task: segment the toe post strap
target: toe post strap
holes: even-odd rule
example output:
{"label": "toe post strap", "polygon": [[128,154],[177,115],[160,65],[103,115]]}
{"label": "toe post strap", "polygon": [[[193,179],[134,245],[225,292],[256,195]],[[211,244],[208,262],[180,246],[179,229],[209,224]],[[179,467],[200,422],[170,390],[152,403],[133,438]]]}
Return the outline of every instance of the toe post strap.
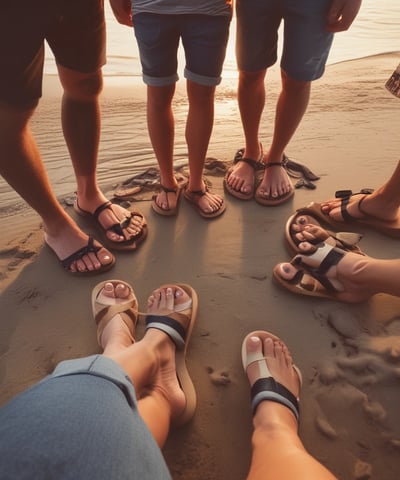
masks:
{"label": "toe post strap", "polygon": [[81,248],[69,256],[60,261],[64,269],[69,270],[69,269],[73,262],[80,260],[86,255],[90,253],[96,254],[102,247],[94,245],[94,240],[93,236],[89,235],[87,245]]}

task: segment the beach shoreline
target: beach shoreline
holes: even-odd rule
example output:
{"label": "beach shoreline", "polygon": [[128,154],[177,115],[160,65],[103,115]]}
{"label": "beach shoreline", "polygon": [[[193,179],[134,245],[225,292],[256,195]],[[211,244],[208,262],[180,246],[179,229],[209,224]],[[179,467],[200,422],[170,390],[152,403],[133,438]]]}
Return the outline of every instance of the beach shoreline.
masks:
{"label": "beach shoreline", "polygon": [[[0,307],[4,315],[1,329],[0,400],[2,404],[49,373],[60,360],[99,353],[90,308],[90,292],[96,283],[111,276],[132,283],[141,305],[145,306],[147,295],[161,283],[174,281],[192,284],[200,296],[200,313],[189,350],[188,363],[200,400],[194,421],[181,430],[172,433],[164,451],[174,479],[244,479],[250,460],[251,417],[247,382],[240,363],[240,344],[247,332],[263,328],[281,337],[288,345],[304,376],[300,432],[307,449],[340,478],[397,480],[399,474],[400,416],[396,402],[398,397],[397,357],[388,355],[400,342],[400,299],[380,294],[358,306],[298,297],[278,288],[271,280],[273,265],[289,258],[283,240],[284,223],[296,208],[332,197],[336,189],[376,187],[388,178],[399,159],[399,100],[386,91],[384,84],[399,63],[400,53],[396,52],[329,65],[323,78],[314,83],[309,108],[286,154],[320,175],[316,190],[297,189],[293,201],[276,208],[265,208],[253,202],[239,202],[226,195],[227,209],[222,217],[212,222],[203,221],[184,200],[176,220],[154,215],[150,207],[151,192],[130,202],[144,213],[149,223],[149,237],[134,254],[117,253],[117,264],[112,273],[90,278],[76,278],[64,272],[51,251],[44,247],[39,217],[23,204],[15,192],[0,183],[1,217],[6,227],[0,241]],[[106,80],[102,100],[102,129],[99,162],[99,184],[111,196],[123,181],[156,165],[146,130],[144,85]],[[86,232],[90,227],[73,213],[70,203],[76,184],[59,124],[60,87],[56,77],[46,75],[42,102],[31,124],[57,197]],[[244,145],[237,104],[235,81],[227,80],[218,88],[215,112],[215,124],[208,155],[228,167],[236,150]],[[380,258],[398,258],[398,241],[366,230],[361,246],[369,255]],[[185,164],[187,155],[184,139],[184,122],[187,108],[183,81],[179,83],[176,100],[176,164]],[[266,148],[272,134],[273,108],[279,89],[279,70],[275,68],[267,78],[268,97],[261,130],[261,140]],[[206,173],[215,190],[223,192],[221,169]]]}

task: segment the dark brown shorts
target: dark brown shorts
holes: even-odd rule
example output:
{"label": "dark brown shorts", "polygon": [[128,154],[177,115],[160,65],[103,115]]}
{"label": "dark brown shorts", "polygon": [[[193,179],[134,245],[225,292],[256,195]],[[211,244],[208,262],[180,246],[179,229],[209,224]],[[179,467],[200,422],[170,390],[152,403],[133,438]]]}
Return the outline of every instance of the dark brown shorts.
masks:
{"label": "dark brown shorts", "polygon": [[82,73],[94,73],[105,64],[105,35],[104,0],[19,0],[6,2],[0,1],[0,103],[27,108],[34,107],[41,96],[44,58],[44,41],[46,40],[55,57],[57,64]]}

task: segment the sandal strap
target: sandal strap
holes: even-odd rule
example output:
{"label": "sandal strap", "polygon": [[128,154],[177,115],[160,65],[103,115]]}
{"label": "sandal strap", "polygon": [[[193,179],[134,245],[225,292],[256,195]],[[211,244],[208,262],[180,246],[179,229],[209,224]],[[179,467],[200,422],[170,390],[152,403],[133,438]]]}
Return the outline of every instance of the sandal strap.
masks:
{"label": "sandal strap", "polygon": [[353,193],[352,190],[339,190],[335,192],[335,198],[341,198],[341,204],[340,206],[341,210],[341,214],[345,222],[349,222],[358,221],[361,219],[356,217],[355,217],[348,212],[347,207],[351,197],[355,195],[363,195],[363,196],[358,203],[358,207],[361,213],[363,213],[360,207],[361,204],[367,195],[373,193],[373,189],[368,188],[364,188],[357,192]]}
{"label": "sandal strap", "polygon": [[93,217],[98,221],[99,220],[99,216],[104,210],[109,209],[110,209],[112,205],[111,201],[107,201],[100,205],[99,205],[93,213]]}
{"label": "sandal strap", "polygon": [[205,195],[209,190],[207,186],[202,190],[192,190],[186,189],[186,192],[190,195],[200,196],[201,197]]}
{"label": "sandal strap", "polygon": [[297,399],[285,386],[278,382],[272,377],[260,378],[254,383],[251,389],[251,404],[254,415],[259,404],[263,401],[273,401],[289,408],[295,416],[297,421],[299,418],[299,403]]}
{"label": "sandal strap", "polygon": [[154,328],[162,331],[168,335],[174,343],[177,349],[180,350],[184,349],[186,341],[186,337],[187,331],[184,325],[189,324],[189,317],[185,314],[183,314],[175,311],[168,315],[146,315],[146,331],[150,328]]}
{"label": "sandal strap", "polygon": [[[136,299],[132,299],[131,304],[127,305],[127,303],[116,304],[104,306],[95,316],[95,322],[97,326],[104,318],[108,319],[112,318],[116,315],[122,313],[129,317],[132,321],[133,325],[135,325],[137,321],[138,317],[138,312],[132,311],[136,307],[137,310],[137,304]],[[131,326],[123,319],[129,328]]]}
{"label": "sandal strap", "polygon": [[323,243],[316,252],[308,256],[316,255],[321,256],[321,262],[317,268],[310,267],[308,264],[303,262],[301,256],[294,257],[291,263],[296,266],[301,266],[305,271],[298,271],[296,275],[296,281],[303,276],[304,272],[308,273],[325,287],[328,291],[335,292],[339,291],[333,282],[329,280],[326,274],[330,268],[338,264],[346,253],[346,252],[339,248],[333,247],[324,243]]}
{"label": "sandal strap", "polygon": [[165,185],[160,184],[160,188],[166,193],[177,193],[177,192],[179,188],[179,187],[170,188],[163,186]]}
{"label": "sandal strap", "polygon": [[[124,236],[123,229],[128,227],[132,218],[134,215],[143,217],[143,215],[137,212],[130,212],[130,214],[125,216],[125,218],[120,222],[112,225],[104,230],[114,232],[120,236]],[[93,214],[94,219],[99,223],[99,216],[103,211],[108,209],[112,211],[112,205],[113,205],[111,201],[107,201],[102,204],[98,207],[96,209]],[[136,240],[142,235],[142,230],[139,234],[133,237],[129,240],[125,242],[127,243],[132,242]]]}
{"label": "sandal strap", "polygon": [[243,162],[247,164],[253,168],[255,170],[257,170],[264,169],[266,165],[264,164],[266,163],[256,160],[252,159],[248,157],[241,157],[239,158],[235,158],[233,163],[236,164],[240,162]]}
{"label": "sandal strap", "polygon": [[268,168],[277,166],[285,168],[284,167],[284,162],[282,161],[280,162],[269,162],[265,164],[265,168]]}
{"label": "sandal strap", "polygon": [[[172,193],[176,195],[178,193],[179,189],[179,187],[171,188],[165,187],[164,185],[160,184],[160,187],[163,192],[166,193],[166,200],[167,208],[164,210],[168,211],[170,208],[168,196],[168,193]],[[156,201],[158,195],[156,194],[152,196],[152,200]]]}
{"label": "sandal strap", "polygon": [[64,269],[68,270],[72,263],[81,259],[86,255],[90,253],[97,253],[103,246],[94,246],[94,239],[92,235],[89,235],[87,245],[86,245],[62,260],[61,259],[61,263]]}

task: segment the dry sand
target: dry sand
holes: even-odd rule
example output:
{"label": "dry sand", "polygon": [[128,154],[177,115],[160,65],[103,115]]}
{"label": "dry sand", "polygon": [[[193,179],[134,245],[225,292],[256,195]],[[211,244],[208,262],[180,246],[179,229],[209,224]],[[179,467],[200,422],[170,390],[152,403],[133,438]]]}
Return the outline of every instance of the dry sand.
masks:
{"label": "dry sand", "polygon": [[[1,378],[1,404],[45,376],[61,360],[98,353],[89,299],[93,285],[109,276],[131,282],[143,307],[151,290],[163,282],[178,281],[191,283],[200,296],[200,313],[187,358],[200,400],[193,423],[172,434],[164,451],[174,479],[244,479],[250,462],[251,419],[247,381],[240,364],[240,347],[243,337],[253,329],[266,329],[280,336],[288,345],[303,374],[300,434],[308,450],[341,479],[361,479],[398,480],[400,473],[400,416],[399,412],[400,336],[400,299],[378,294],[368,302],[356,305],[298,297],[278,288],[270,279],[274,264],[289,258],[283,243],[283,227],[291,212],[311,202],[330,198],[337,188],[377,187],[390,176],[399,157],[399,101],[387,92],[383,85],[398,63],[399,54],[388,54],[332,65],[321,80],[315,82],[309,109],[286,153],[321,175],[315,191],[299,189],[291,202],[276,208],[261,207],[254,202],[241,202],[227,197],[227,211],[219,220],[204,222],[185,201],[176,219],[159,217],[150,210],[150,192],[134,205],[145,213],[150,227],[148,239],[135,254],[117,253],[117,264],[112,273],[85,279],[66,274],[48,249],[43,247],[39,219],[6,185],[0,185],[2,228],[0,244]],[[105,191],[112,191],[119,182],[155,164],[145,127],[144,87],[107,84],[103,96],[103,122],[99,172],[100,182]],[[67,200],[74,194],[74,178],[58,122],[60,90],[55,78],[47,78],[44,98],[32,124],[57,195]],[[217,95],[216,120],[209,155],[228,163],[243,140],[236,100],[236,87],[233,81],[222,83]],[[399,254],[399,242],[367,230],[361,246],[370,256],[395,259]],[[278,71],[274,70],[268,84],[270,91],[262,129],[262,143],[268,146],[278,85]],[[186,155],[183,133],[186,104],[182,86],[177,93],[177,158],[184,163]],[[208,176],[215,189],[222,192],[222,174]]]}

